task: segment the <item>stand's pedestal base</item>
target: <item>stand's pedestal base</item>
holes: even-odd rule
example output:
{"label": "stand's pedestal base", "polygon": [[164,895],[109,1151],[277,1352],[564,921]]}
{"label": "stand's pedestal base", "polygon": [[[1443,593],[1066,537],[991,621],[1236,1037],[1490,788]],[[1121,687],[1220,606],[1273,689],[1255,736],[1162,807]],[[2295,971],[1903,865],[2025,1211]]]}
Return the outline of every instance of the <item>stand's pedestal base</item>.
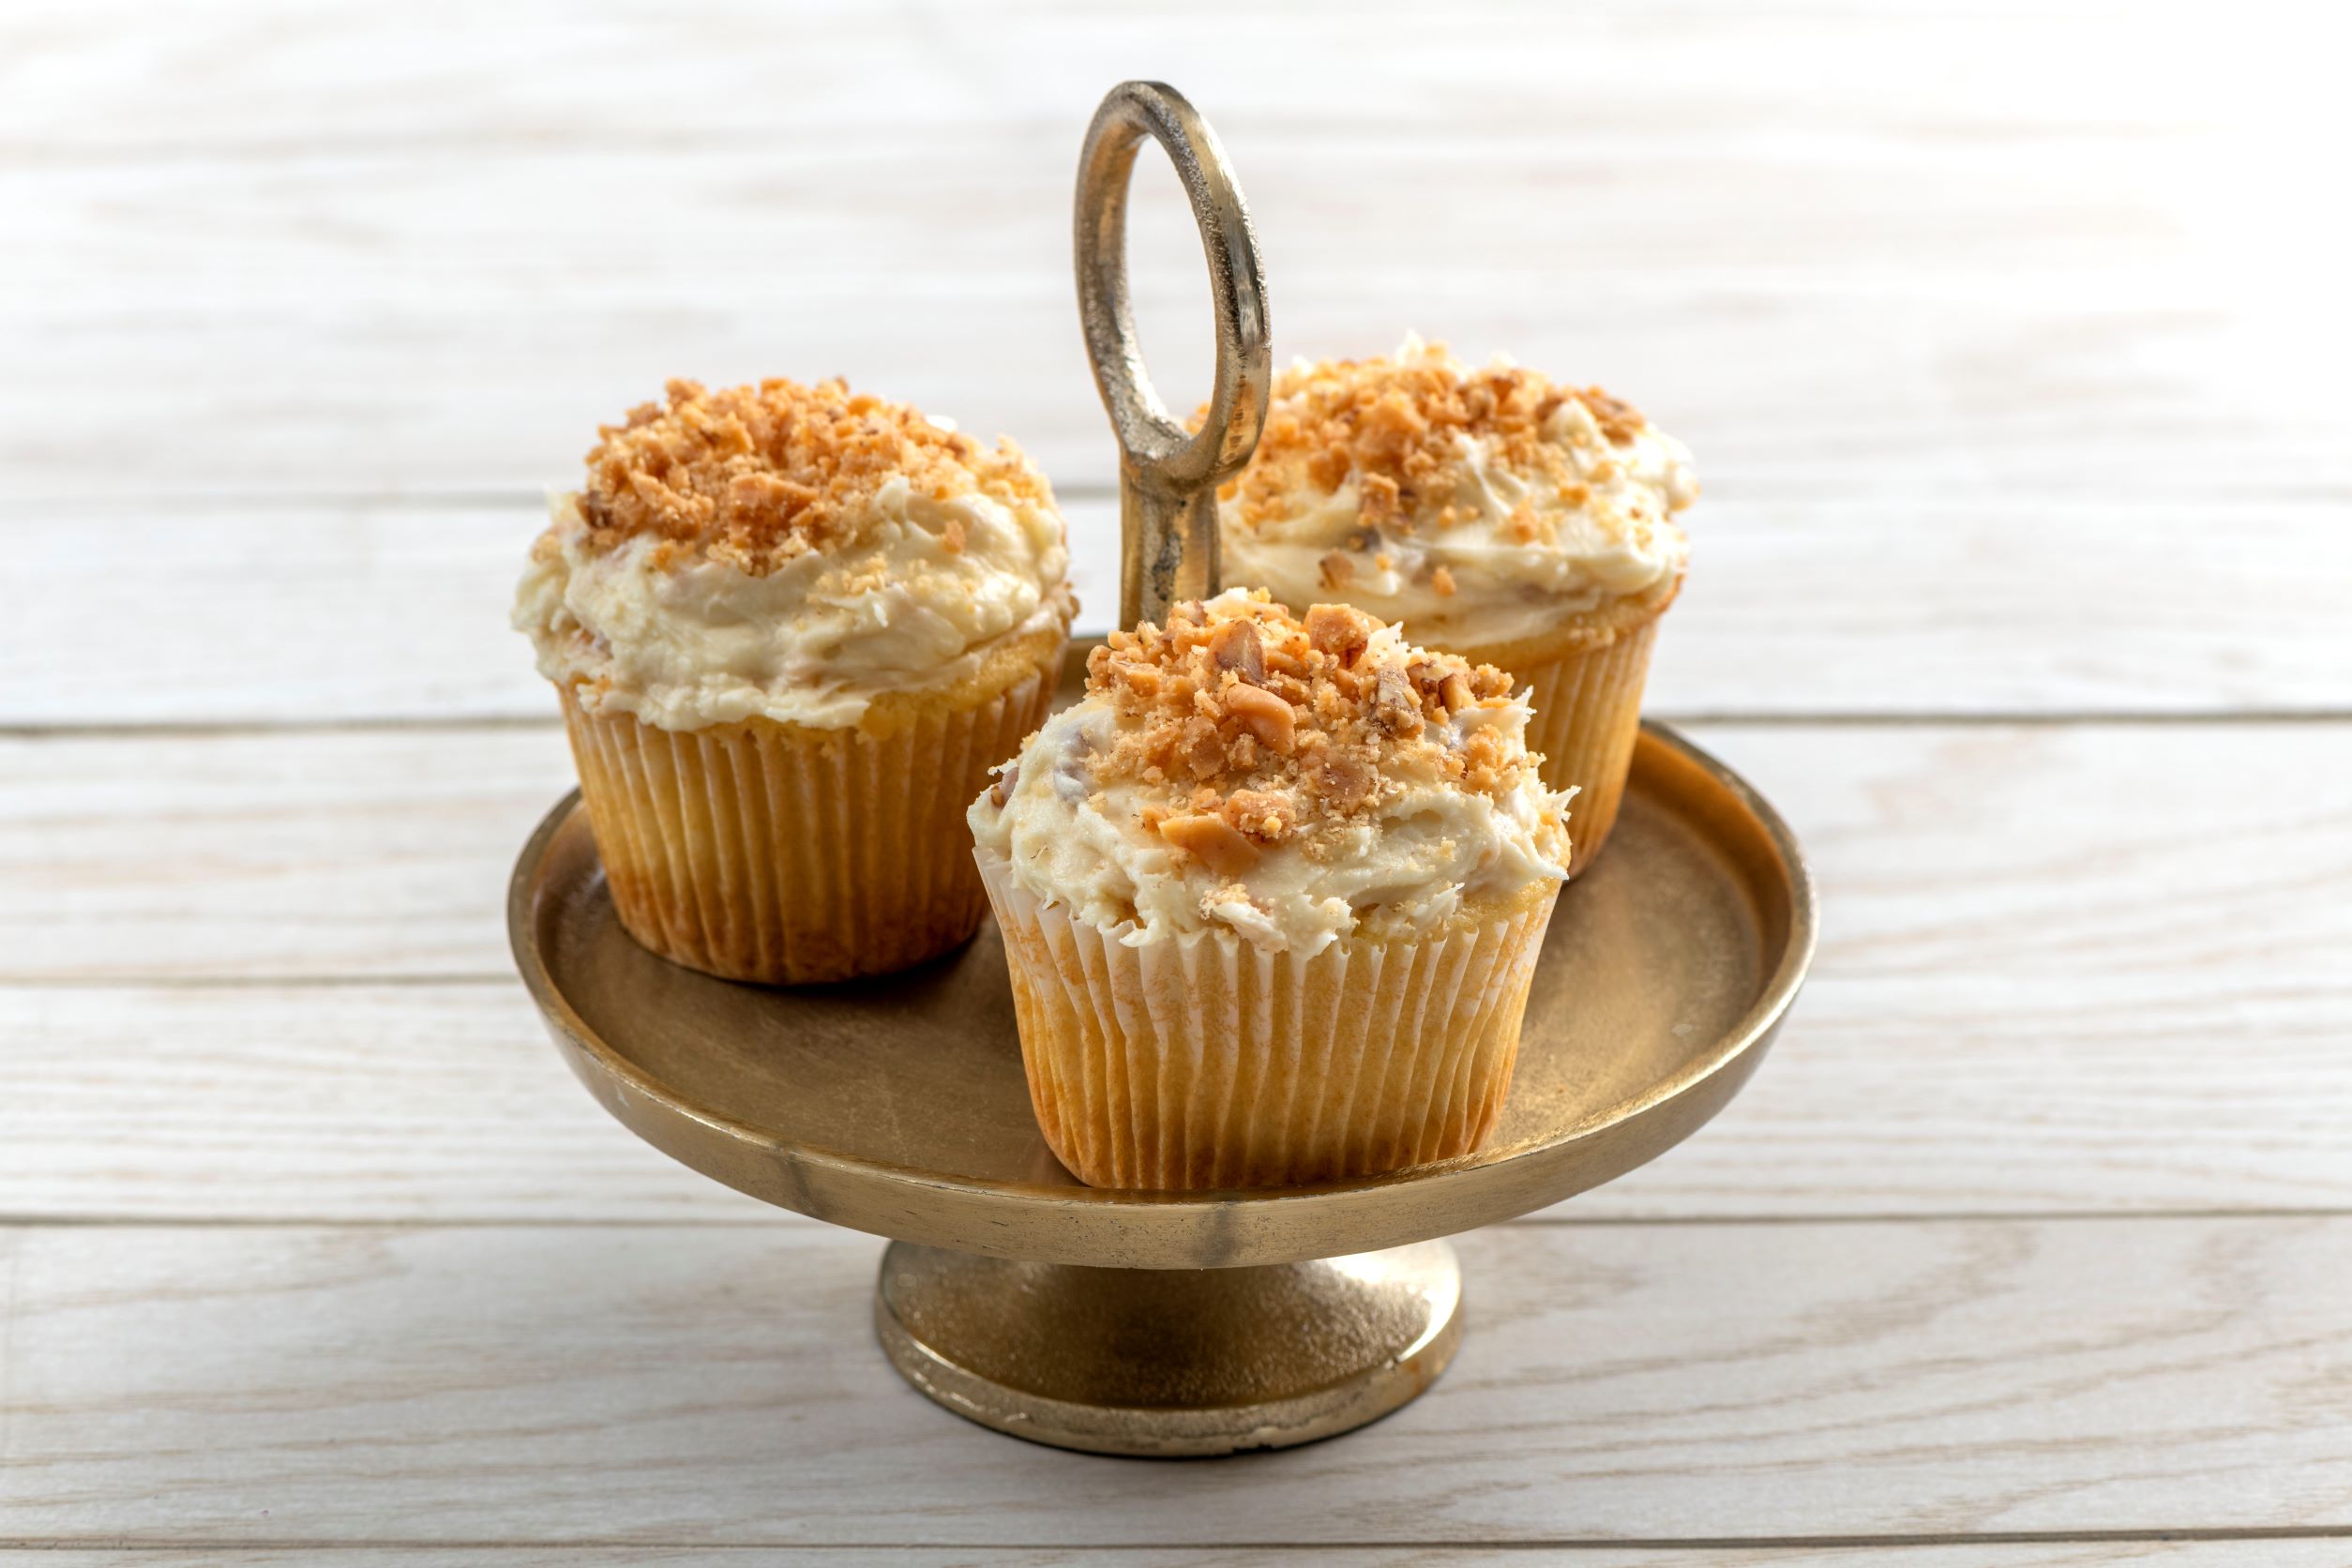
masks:
{"label": "stand's pedestal base", "polygon": [[885,1252],[876,1303],[877,1332],[893,1364],[918,1389],[957,1414],[1012,1435],[1063,1448],[1140,1456],[1205,1455],[1296,1445],[1349,1430],[1399,1408],[1428,1387],[1450,1362],[1460,1338],[1460,1274],[1453,1249],[1442,1241],[1293,1265],[1199,1271],[1103,1269],[996,1259],[897,1242]]}

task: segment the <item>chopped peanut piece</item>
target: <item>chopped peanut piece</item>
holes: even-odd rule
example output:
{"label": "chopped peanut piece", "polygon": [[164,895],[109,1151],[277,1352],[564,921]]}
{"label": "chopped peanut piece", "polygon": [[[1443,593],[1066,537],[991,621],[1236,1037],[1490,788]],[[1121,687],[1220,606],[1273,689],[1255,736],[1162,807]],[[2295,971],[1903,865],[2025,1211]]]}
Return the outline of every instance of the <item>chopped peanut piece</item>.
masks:
{"label": "chopped peanut piece", "polygon": [[1293,752],[1295,741],[1295,714],[1290,704],[1272,692],[1239,684],[1225,693],[1227,711],[1238,717],[1256,738],[1277,754],[1287,756]]}
{"label": "chopped peanut piece", "polygon": [[1286,837],[1294,824],[1296,807],[1287,794],[1243,789],[1229,796],[1220,810],[1224,818],[1244,835],[1272,843],[1278,843]]}
{"label": "chopped peanut piece", "polygon": [[1199,859],[1214,873],[1224,878],[1244,874],[1257,864],[1261,853],[1256,845],[1220,816],[1202,814],[1169,818],[1159,824],[1160,836],[1170,845]]}
{"label": "chopped peanut piece", "polygon": [[1266,672],[1262,646],[1255,629],[1247,620],[1225,622],[1212,637],[1210,644],[1211,656],[1218,668],[1236,671],[1243,679],[1255,685],[1263,685]]}
{"label": "chopped peanut piece", "polygon": [[1314,775],[1316,784],[1326,798],[1334,802],[1351,805],[1366,802],[1375,794],[1379,781],[1377,771],[1364,759],[1350,753],[1330,753],[1319,760]]}
{"label": "chopped peanut piece", "polygon": [[1383,666],[1377,673],[1374,709],[1376,720],[1392,733],[1408,738],[1421,734],[1424,722],[1420,699],[1407,674],[1392,667]]}
{"label": "chopped peanut piece", "polygon": [[1319,651],[1337,657],[1343,665],[1352,664],[1354,656],[1367,645],[1371,627],[1368,618],[1348,606],[1318,605],[1310,608],[1304,622],[1311,644]]}

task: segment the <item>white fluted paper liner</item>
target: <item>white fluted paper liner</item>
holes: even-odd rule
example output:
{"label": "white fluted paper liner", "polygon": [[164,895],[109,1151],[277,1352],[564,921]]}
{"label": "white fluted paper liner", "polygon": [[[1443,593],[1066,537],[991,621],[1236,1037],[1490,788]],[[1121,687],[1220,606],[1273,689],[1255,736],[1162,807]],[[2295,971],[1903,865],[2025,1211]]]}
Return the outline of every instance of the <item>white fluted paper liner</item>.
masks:
{"label": "white fluted paper liner", "polygon": [[1489,919],[1419,939],[1342,939],[1312,957],[1265,950],[1227,930],[1192,934],[1134,945],[1017,885],[1003,856],[982,850],[977,862],[1003,936],[1033,1106],[1050,1148],[1072,1172],[1090,1185],[1169,1190],[1295,1184],[1396,1170],[1471,1152],[1494,1128],[1509,1087],[1525,1003],[1558,886],[1533,889]]}
{"label": "white fluted paper liner", "polygon": [[1606,843],[1619,812],[1639,731],[1641,703],[1658,624],[1655,616],[1600,648],[1577,650],[1543,661],[1520,661],[1510,672],[1528,687],[1533,713],[1524,739],[1528,750],[1543,753],[1542,779],[1551,789],[1576,789],[1569,822],[1573,874],[1591,863]]}
{"label": "white fluted paper liner", "polygon": [[964,812],[988,776],[1044,719],[1058,680],[1060,647],[1044,667],[977,707],[931,711],[880,737],[856,729],[821,730],[759,718],[692,731],[662,731],[626,714],[590,715],[565,690],[564,710],[600,855],[621,923],[641,943],[672,960],[726,978],[775,984],[827,981],[899,970],[950,949],[972,936],[986,910]]}

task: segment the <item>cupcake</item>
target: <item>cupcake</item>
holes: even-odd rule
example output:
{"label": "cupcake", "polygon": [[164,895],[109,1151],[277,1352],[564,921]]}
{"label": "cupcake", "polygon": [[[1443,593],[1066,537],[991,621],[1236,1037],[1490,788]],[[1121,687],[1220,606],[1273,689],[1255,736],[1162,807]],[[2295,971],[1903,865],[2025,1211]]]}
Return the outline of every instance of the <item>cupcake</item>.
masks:
{"label": "cupcake", "polygon": [[1112,638],[1090,657],[1086,695],[1030,739],[969,812],[977,860],[1003,932],[1033,1104],[1049,1146],[1088,1184],[1167,1190],[1293,1184],[1392,1171],[1469,1153],[1492,1131],[1508,1089],[1529,984],[1568,857],[1567,794],[1545,789],[1523,742],[1529,709],[1501,671],[1410,646],[1396,631],[1349,607],[1317,605],[1301,621],[1261,592],[1231,591]]}
{"label": "cupcake", "polygon": [[1543,776],[1554,788],[1576,790],[1577,869],[1600,850],[1616,818],[1638,730],[1639,706],[1658,619],[1678,595],[1687,563],[1687,540],[1674,518],[1698,493],[1687,449],[1606,392],[1562,386],[1506,362],[1470,371],[1440,346],[1410,338],[1393,358],[1294,366],[1278,376],[1263,437],[1251,462],[1219,495],[1226,579],[1266,587],[1288,603],[1337,599],[1400,624],[1412,641],[1505,669],[1529,688],[1534,714],[1528,745],[1546,757]]}
{"label": "cupcake", "polygon": [[1009,441],[991,451],[912,408],[851,392],[837,381],[807,386],[775,379],[714,394],[687,381],[600,432],[580,490],[556,495],[519,589],[513,623],[534,640],[539,671],[557,686],[600,857],[621,922],[639,942],[671,960],[729,979],[792,984],[884,972],[924,960],[970,938],[986,909],[962,814],[973,791],[1042,719],[1054,691],[1072,611],[1063,526],[1044,476]]}

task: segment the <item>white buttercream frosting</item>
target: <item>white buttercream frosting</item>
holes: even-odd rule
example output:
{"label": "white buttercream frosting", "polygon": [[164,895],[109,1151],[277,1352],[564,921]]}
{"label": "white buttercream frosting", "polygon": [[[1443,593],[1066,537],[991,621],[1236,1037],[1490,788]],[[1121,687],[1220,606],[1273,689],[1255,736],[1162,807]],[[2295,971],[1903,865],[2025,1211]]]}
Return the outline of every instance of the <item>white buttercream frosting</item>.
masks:
{"label": "white buttercream frosting", "polygon": [[[1154,724],[1172,723],[1185,736],[1187,696],[1168,687],[1188,677],[1183,658],[1143,659],[1156,708],[1123,691],[1098,653],[1087,697],[1049,720],[969,814],[981,852],[1003,857],[1019,886],[1135,945],[1206,930],[1228,929],[1262,947],[1312,955],[1371,921],[1383,936],[1440,927],[1472,900],[1505,899],[1565,877],[1569,794],[1544,789],[1522,743],[1529,708],[1497,671],[1484,672],[1485,696],[1452,704],[1430,699],[1411,737],[1353,720],[1313,679],[1303,698],[1274,674],[1253,684],[1244,671],[1222,676],[1226,684],[1292,691],[1302,738],[1287,759],[1255,748],[1256,766],[1234,766],[1230,717],[1221,721],[1229,753],[1210,774],[1136,764],[1160,752],[1130,742]],[[1397,628],[1362,621],[1365,634],[1342,680],[1366,691],[1428,687],[1469,665],[1409,646]],[[1261,809],[1295,821],[1296,829],[1250,845],[1244,866],[1216,865],[1177,845],[1163,819],[1218,811],[1257,837],[1253,820]],[[1234,589],[1197,608],[1192,640],[1204,643],[1228,621],[1251,620],[1267,648],[1299,645],[1298,624],[1259,596]],[[1328,757],[1344,750],[1375,774],[1342,811],[1316,798]],[[1304,736],[1319,713],[1342,744],[1319,748]]]}
{"label": "white buttercream frosting", "polygon": [[1485,370],[1470,371],[1441,347],[1410,338],[1393,357],[1360,363],[1296,364],[1280,375],[1259,455],[1220,501],[1226,579],[1267,588],[1282,602],[1344,601],[1404,625],[1412,636],[1446,646],[1485,647],[1542,635],[1563,620],[1625,597],[1666,593],[1687,565],[1687,542],[1673,516],[1697,495],[1688,449],[1606,394],[1564,388],[1499,359]]}
{"label": "white buttercream frosting", "polygon": [[[757,716],[822,728],[851,727],[883,692],[942,686],[965,677],[1001,640],[1067,623],[1071,612],[1061,520],[1047,507],[1012,508],[978,493],[940,501],[900,488],[885,495],[895,515],[866,545],[843,556],[807,552],[761,576],[709,559],[665,565],[665,542],[642,535],[607,551],[592,550],[573,495],[554,497],[553,549],[535,553],[519,587],[513,621],[533,638],[542,676],[577,686],[584,708],[628,713],[657,728],[682,731]],[[963,549],[944,550],[941,525],[951,516],[964,522]]]}
{"label": "white buttercream frosting", "polygon": [[[512,621],[534,641],[540,673],[573,689],[589,711],[625,712],[660,729],[686,731],[758,716],[826,729],[854,725],[883,692],[943,686],[966,676],[1006,640],[1067,625],[1072,611],[1063,524],[1041,478],[1019,459],[1018,483],[994,482],[1008,459],[1000,451],[974,475],[954,466],[954,452],[932,455],[921,483],[901,473],[867,473],[841,491],[822,531],[776,549],[769,536],[721,538],[717,524],[631,532],[593,526],[576,491],[551,497],[551,524],[539,541],[519,587]],[[665,517],[686,511],[689,502],[664,495]]]}

